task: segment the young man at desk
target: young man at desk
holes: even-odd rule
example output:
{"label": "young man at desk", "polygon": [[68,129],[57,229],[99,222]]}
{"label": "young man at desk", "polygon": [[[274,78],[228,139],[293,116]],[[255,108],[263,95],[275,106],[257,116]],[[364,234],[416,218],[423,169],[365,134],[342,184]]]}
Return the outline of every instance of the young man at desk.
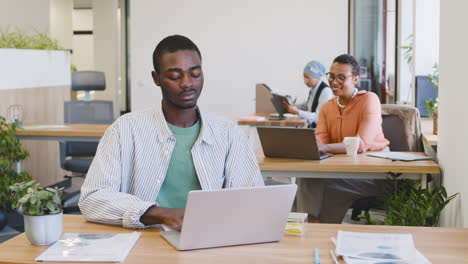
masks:
{"label": "young man at desk", "polygon": [[162,104],[144,111],[132,112],[121,117],[107,130],[99,145],[97,152],[81,190],[81,197],[79,204],[83,216],[89,221],[123,226],[129,228],[142,228],[154,224],[165,224],[176,228],[182,225],[186,200],[189,191],[256,186],[263,185],[263,180],[254,154],[243,133],[236,125],[200,111],[196,104],[203,87],[204,80],[200,51],[192,41],[184,36],[175,35],[164,38],[156,47],[153,54],[154,69],[152,76],[155,83],[162,90]]}

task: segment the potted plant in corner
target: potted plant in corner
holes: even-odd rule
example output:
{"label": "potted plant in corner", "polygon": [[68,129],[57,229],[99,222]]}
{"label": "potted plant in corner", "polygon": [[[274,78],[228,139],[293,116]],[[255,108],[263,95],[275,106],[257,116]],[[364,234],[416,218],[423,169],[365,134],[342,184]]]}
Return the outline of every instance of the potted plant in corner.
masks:
{"label": "potted plant in corner", "polygon": [[[425,102],[425,106],[429,116],[433,118],[433,134],[436,135],[438,134],[438,98],[437,96],[434,100],[430,99],[426,100]],[[428,76],[429,81],[436,87],[438,88],[439,84],[439,66],[436,62],[433,67],[433,73]]]}
{"label": "potted plant in corner", "polygon": [[58,240],[62,232],[62,221],[63,215],[62,211],[61,198],[62,193],[61,189],[55,188],[42,188],[34,181],[30,181],[28,182],[17,183],[9,187],[16,202],[13,206],[14,209],[19,208],[22,213],[23,213],[25,226],[25,233],[30,242],[35,245],[49,245]]}
{"label": "potted plant in corner", "polygon": [[27,158],[29,154],[25,148],[21,144],[17,137],[15,136],[16,126],[14,123],[7,123],[4,117],[0,116],[0,232],[6,224],[7,213],[12,214],[11,206],[13,202],[12,198],[9,194],[9,186],[15,183],[31,180],[31,178],[29,174],[25,172],[17,172],[17,163]]}
{"label": "potted plant in corner", "polygon": [[376,214],[372,217],[367,213],[359,217],[365,219],[365,224],[377,224],[376,215],[381,220],[381,224],[387,225],[408,226],[437,226],[439,223],[439,219],[443,209],[459,194],[448,195],[444,186],[429,188],[422,188],[419,180],[414,180],[405,178],[401,178],[397,175],[393,175],[386,179],[385,194],[380,199],[382,208],[386,212],[383,214]]}

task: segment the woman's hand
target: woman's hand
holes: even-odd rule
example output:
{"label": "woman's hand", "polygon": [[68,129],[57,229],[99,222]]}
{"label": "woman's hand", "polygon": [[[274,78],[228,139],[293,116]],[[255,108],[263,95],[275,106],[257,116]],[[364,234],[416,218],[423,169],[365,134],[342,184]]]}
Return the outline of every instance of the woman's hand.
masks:
{"label": "woman's hand", "polygon": [[299,112],[296,106],[294,105],[290,105],[284,102],[283,101],[283,106],[288,113],[295,114],[297,115]]}
{"label": "woman's hand", "polygon": [[321,144],[317,143],[319,152],[321,153],[319,154],[324,154],[329,152],[329,149],[327,144]]}

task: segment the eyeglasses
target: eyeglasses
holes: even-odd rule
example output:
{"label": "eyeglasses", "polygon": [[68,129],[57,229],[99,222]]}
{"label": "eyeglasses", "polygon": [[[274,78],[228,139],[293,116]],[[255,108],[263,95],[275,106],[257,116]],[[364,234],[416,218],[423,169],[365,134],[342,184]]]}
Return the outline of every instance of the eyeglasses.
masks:
{"label": "eyeglasses", "polygon": [[330,83],[334,81],[335,80],[340,84],[344,83],[347,78],[350,77],[355,76],[353,75],[347,75],[349,76],[341,75],[335,76],[335,75],[329,72],[325,74],[329,82]]}

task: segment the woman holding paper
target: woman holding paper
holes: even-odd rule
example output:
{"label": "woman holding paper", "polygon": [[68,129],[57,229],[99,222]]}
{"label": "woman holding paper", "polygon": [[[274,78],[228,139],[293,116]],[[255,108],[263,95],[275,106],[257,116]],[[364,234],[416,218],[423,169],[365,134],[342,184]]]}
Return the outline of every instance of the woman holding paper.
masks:
{"label": "woman holding paper", "polygon": [[[336,57],[327,76],[331,88],[335,97],[324,104],[320,112],[317,126],[316,135],[319,145],[319,150],[324,153],[347,153],[345,143],[343,143],[345,137],[352,137],[348,143],[348,151],[354,150],[355,152],[380,151],[387,148],[389,142],[384,136],[382,129],[381,105],[377,96],[373,92],[358,91],[356,85],[359,80],[360,69],[355,57],[346,54]],[[300,179],[298,194],[298,210],[309,213],[309,218],[315,221],[334,223],[340,223],[346,212],[354,200],[365,197],[378,196],[384,190],[378,180],[338,179],[323,180],[319,179]],[[350,156],[356,153],[348,153]]]}

